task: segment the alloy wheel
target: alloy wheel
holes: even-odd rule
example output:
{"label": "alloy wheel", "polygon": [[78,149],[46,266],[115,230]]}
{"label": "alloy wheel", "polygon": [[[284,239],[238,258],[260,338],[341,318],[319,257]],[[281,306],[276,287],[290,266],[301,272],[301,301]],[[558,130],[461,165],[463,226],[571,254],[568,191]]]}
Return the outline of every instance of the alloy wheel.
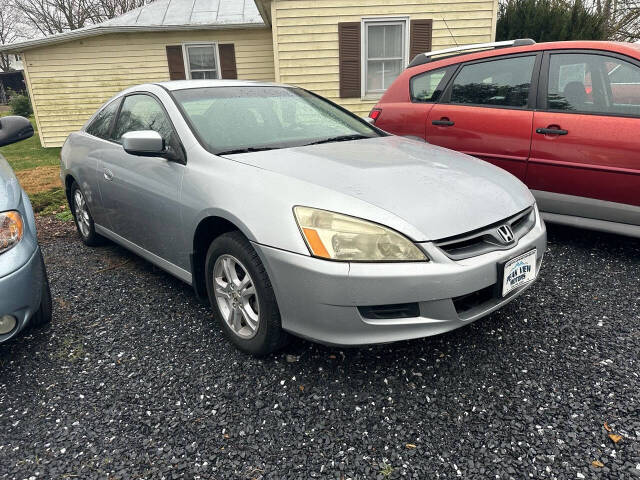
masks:
{"label": "alloy wheel", "polygon": [[252,339],[257,333],[260,319],[259,308],[259,301],[254,282],[244,265],[236,258],[231,255],[225,254],[217,258],[213,270],[213,287],[218,308],[225,322],[235,335],[243,339]]}
{"label": "alloy wheel", "polygon": [[82,193],[79,189],[76,189],[74,195],[74,208],[76,220],[79,229],[83,237],[86,238],[90,235],[90,217],[85,199]]}

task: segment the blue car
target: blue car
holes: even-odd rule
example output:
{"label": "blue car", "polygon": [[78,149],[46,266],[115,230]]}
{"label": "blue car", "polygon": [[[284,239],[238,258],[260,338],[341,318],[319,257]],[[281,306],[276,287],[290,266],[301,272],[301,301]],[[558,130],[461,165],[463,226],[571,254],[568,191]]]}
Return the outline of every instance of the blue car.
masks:
{"label": "blue car", "polygon": [[[29,325],[36,326],[44,325],[50,322],[52,317],[52,303],[48,280],[42,254],[37,241],[35,219],[29,198],[19,184],[11,168],[0,154],[0,344],[16,336]],[[32,136],[34,132],[31,124],[26,118],[14,116],[0,118],[0,147],[23,140]]]}

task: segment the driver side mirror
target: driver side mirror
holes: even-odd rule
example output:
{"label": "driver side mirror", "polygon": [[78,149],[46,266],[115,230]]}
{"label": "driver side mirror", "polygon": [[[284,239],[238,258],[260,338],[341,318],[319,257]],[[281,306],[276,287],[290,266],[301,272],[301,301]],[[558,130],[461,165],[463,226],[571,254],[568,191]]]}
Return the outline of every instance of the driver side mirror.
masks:
{"label": "driver side mirror", "polygon": [[123,149],[128,153],[132,155],[148,157],[161,157],[173,162],[184,164],[183,156],[176,152],[171,147],[166,145],[164,140],[158,132],[151,130],[146,130],[142,131],[130,131],[121,136]]}
{"label": "driver side mirror", "polygon": [[34,135],[34,130],[32,125],[28,119],[18,116],[9,116],[0,118],[0,147],[18,142],[29,138]]}

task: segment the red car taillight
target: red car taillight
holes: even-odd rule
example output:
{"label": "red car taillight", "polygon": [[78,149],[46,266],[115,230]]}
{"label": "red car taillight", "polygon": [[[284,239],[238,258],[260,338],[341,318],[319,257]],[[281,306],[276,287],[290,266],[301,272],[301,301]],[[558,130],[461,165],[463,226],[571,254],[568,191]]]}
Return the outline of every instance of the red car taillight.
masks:
{"label": "red car taillight", "polygon": [[374,124],[376,123],[382,112],[382,110],[378,108],[373,108],[369,114],[369,117],[372,119]]}

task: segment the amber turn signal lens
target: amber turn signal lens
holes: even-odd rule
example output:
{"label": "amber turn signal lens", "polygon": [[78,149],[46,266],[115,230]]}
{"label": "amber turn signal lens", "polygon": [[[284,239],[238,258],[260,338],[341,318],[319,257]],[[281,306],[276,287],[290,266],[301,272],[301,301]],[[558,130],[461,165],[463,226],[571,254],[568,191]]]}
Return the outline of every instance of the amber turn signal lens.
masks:
{"label": "amber turn signal lens", "polygon": [[329,253],[322,242],[318,233],[315,229],[307,228],[303,228],[303,231],[309,245],[314,255],[319,257],[326,258],[331,258]]}

